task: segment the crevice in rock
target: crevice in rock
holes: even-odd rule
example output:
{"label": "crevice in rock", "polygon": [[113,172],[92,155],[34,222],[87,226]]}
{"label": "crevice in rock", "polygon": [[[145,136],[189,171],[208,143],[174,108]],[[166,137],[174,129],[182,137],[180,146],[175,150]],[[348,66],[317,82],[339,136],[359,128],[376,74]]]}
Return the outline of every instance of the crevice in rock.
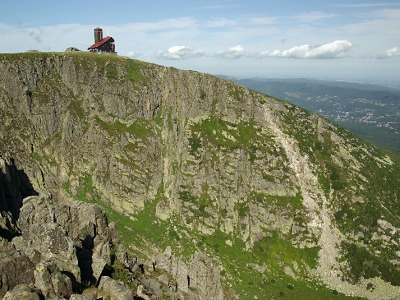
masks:
{"label": "crevice in rock", "polygon": [[96,279],[93,274],[92,264],[93,262],[93,237],[88,235],[82,242],[82,247],[76,247],[76,253],[78,261],[78,266],[80,270],[81,274],[81,281],[84,286],[88,287],[97,285]]}
{"label": "crevice in rock", "polygon": [[0,236],[10,241],[15,236],[19,235],[17,227],[17,221],[19,217],[23,199],[29,196],[38,195],[38,192],[34,189],[28,176],[23,169],[18,169],[13,158],[12,157],[9,163],[0,158]]}

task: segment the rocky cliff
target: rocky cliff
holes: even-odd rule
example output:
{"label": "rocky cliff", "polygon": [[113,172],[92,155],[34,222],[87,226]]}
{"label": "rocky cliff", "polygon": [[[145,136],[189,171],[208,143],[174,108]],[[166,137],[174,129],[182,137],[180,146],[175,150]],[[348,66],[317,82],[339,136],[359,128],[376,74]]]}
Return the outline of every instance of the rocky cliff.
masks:
{"label": "rocky cliff", "polygon": [[[26,267],[44,262],[31,253],[23,254],[19,249],[35,249],[39,254],[54,246],[55,256],[79,257],[74,253],[84,246],[72,238],[83,234],[76,231],[68,241],[70,231],[58,219],[67,218],[70,208],[51,209],[52,213],[36,218],[45,222],[33,225],[33,210],[22,199],[31,195],[42,195],[41,205],[47,205],[43,195],[61,205],[75,206],[71,199],[99,205],[115,223],[122,242],[128,251],[143,260],[142,268],[152,270],[154,280],[172,288],[174,297],[196,297],[200,299],[267,299],[281,296],[300,299],[341,298],[344,294],[375,299],[392,299],[400,296],[400,230],[400,164],[398,159],[371,146],[336,125],[294,106],[206,74],[173,69],[124,58],[80,53],[63,54],[28,53],[0,55],[0,116],[2,127],[0,134],[0,233],[26,261]],[[104,268],[113,264],[106,258],[98,269],[89,263],[92,278],[84,285],[100,287],[116,285],[98,283]],[[35,239],[46,241],[47,231],[58,243],[35,244]],[[162,294],[150,291],[152,284],[142,285],[149,296],[156,297]],[[65,269],[77,278],[84,273]],[[100,237],[109,246],[113,239]],[[102,220],[102,213],[93,214]]]}

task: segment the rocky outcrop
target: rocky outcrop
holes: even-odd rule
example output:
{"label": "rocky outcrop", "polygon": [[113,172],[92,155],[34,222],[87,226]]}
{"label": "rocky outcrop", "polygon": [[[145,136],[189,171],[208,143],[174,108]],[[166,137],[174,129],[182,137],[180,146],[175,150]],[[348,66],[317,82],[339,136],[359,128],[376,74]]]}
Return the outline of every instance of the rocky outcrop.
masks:
{"label": "rocky outcrop", "polygon": [[106,217],[99,207],[80,203],[62,204],[56,203],[54,199],[47,197],[32,196],[24,199],[19,216],[18,225],[20,235],[13,238],[11,242],[3,241],[3,250],[0,254],[1,258],[2,289],[3,293],[19,284],[35,284],[36,289],[46,298],[58,297],[69,298],[73,293],[85,287],[96,284],[105,268],[111,268],[112,258],[110,247],[113,242]]}
{"label": "rocky outcrop", "polygon": [[105,215],[98,206],[74,202],[68,205],[55,204],[51,199],[35,196],[24,199],[20,214],[19,225],[21,236],[14,239],[13,244],[22,251],[29,249],[27,254],[34,262],[51,261],[62,267],[62,271],[69,272],[74,276],[73,280],[96,284],[104,268],[111,265],[110,245],[112,242]]}

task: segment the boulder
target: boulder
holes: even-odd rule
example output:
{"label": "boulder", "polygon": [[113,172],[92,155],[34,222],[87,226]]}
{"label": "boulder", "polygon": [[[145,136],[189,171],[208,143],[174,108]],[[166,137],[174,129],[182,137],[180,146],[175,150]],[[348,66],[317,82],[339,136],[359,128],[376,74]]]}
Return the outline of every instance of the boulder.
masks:
{"label": "boulder", "polygon": [[40,300],[41,298],[38,293],[40,293],[38,291],[29,287],[28,285],[24,284],[19,284],[21,285],[16,285],[13,289],[7,292],[2,299],[5,300]]}
{"label": "boulder", "polygon": [[104,292],[108,294],[111,299],[126,300],[132,300],[134,299],[134,295],[131,289],[123,283],[120,281],[115,280],[107,276],[102,276],[98,288]]}
{"label": "boulder", "polygon": [[[144,295],[144,287],[145,287],[149,294],[150,294],[157,298],[161,298],[163,294],[160,283],[155,280],[156,279],[147,278],[143,278],[141,281],[142,285],[139,285],[137,291],[138,296],[144,298],[144,297],[140,295]],[[140,294],[139,292],[140,290]]]}
{"label": "boulder", "polygon": [[75,294],[71,295],[70,300],[94,300],[98,299],[95,293],[88,293],[86,294]]}

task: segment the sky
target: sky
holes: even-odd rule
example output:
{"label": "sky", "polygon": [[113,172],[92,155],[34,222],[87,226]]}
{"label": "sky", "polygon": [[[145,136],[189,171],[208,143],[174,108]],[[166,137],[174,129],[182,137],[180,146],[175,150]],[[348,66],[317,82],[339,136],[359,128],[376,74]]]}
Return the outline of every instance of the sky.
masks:
{"label": "sky", "polygon": [[400,0],[291,0],[240,0],[192,1],[118,0],[109,1],[75,0],[64,1],[48,0],[2,0],[0,6],[0,52],[7,53],[35,50],[60,52],[72,46],[85,51],[94,43],[93,28],[100,26],[105,33],[115,38],[117,54],[162,65],[214,74],[245,78],[253,77],[276,78],[306,78],[400,83]]}

